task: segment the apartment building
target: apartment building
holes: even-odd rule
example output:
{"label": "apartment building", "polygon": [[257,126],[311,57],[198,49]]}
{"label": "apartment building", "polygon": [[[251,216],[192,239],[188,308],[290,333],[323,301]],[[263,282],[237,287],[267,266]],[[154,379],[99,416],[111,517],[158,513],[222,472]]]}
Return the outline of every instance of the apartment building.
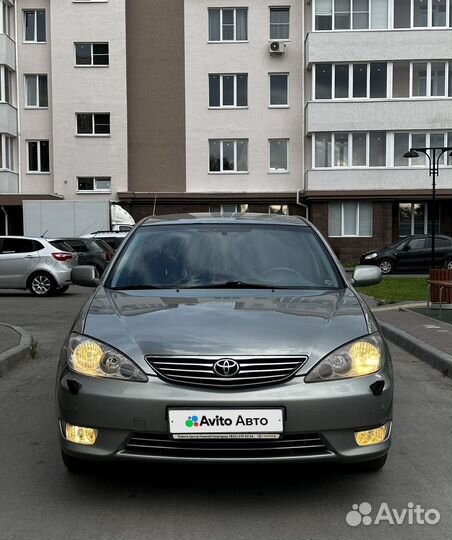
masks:
{"label": "apartment building", "polygon": [[0,173],[0,232],[20,233],[22,229],[22,204],[24,200],[35,199],[108,200],[116,198],[116,192],[127,190],[127,126],[125,0],[4,0],[0,1],[0,62],[2,91],[0,107],[0,130],[2,134],[2,161]]}
{"label": "apartment building", "polygon": [[[129,192],[119,194],[120,201],[137,217],[149,214],[149,210],[164,213],[186,211],[213,211],[305,212],[304,207],[296,205],[297,191],[302,187],[303,169],[303,49],[302,2],[285,0],[237,2],[230,0],[135,0],[127,3],[127,28],[129,164]],[[272,43],[279,51],[269,49]]]}
{"label": "apartment building", "polygon": [[[408,160],[402,156],[411,147],[452,146],[452,13],[450,0],[313,0],[306,5],[305,20],[306,46],[305,55],[306,77],[305,95],[306,105],[305,178],[304,199],[309,205],[312,219],[326,235],[343,260],[352,259],[359,251],[388,244],[404,235],[432,231],[431,185],[425,156]],[[452,234],[452,158],[445,153],[440,160],[440,173],[437,184],[439,203],[439,221],[436,226],[445,234]]]}
{"label": "apartment building", "polygon": [[[1,133],[0,210],[7,213],[11,224],[19,215],[8,201],[34,197],[60,197],[68,199],[117,199],[136,217],[187,211],[288,213],[306,215],[323,231],[342,260],[352,260],[362,251],[387,244],[407,234],[429,232],[432,226],[431,187],[426,158],[404,159],[403,154],[411,147],[452,146],[452,0],[165,0],[15,0],[0,0],[0,129]],[[445,153],[441,159],[437,186],[439,218],[436,225],[442,234],[452,234],[452,158]]]}
{"label": "apartment building", "polygon": [[[129,192],[119,194],[120,200],[136,215],[177,211],[251,211],[304,213],[322,230],[343,260],[352,259],[364,250],[380,247],[410,233],[425,233],[432,229],[431,185],[425,156],[408,160],[402,156],[411,147],[452,146],[452,9],[450,0],[338,0],[284,1],[180,0],[147,2],[138,0],[127,5],[128,29],[140,28],[128,40],[129,144],[135,143],[134,158],[129,164]],[[452,235],[452,158],[446,154],[441,158],[438,182],[439,214],[437,230]],[[152,62],[146,93],[135,84],[149,51],[164,42],[165,63]],[[268,48],[273,40],[282,42],[283,54],[273,54]],[[144,40],[144,27],[151,29]]]}

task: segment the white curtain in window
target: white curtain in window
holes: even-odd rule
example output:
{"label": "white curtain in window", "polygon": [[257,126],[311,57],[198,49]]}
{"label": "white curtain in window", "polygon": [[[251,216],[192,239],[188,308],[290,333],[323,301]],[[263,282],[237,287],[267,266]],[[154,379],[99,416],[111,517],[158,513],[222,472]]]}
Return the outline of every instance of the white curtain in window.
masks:
{"label": "white curtain in window", "polygon": [[332,14],[332,0],[316,0],[315,3],[315,14],[321,16],[327,16]]}
{"label": "white curtain in window", "polygon": [[239,139],[237,142],[237,171],[248,171],[248,140],[243,139]]}
{"label": "white curtain in window", "polygon": [[209,41],[220,41],[220,9],[209,9]]}
{"label": "white curtain in window", "polygon": [[372,207],[371,203],[359,203],[359,236],[372,236]]}
{"label": "white curtain in window", "polygon": [[371,27],[374,29],[384,29],[388,28],[388,0],[371,0]]}
{"label": "white curtain in window", "polygon": [[329,208],[329,236],[341,236],[341,204],[337,203],[330,203]]}
{"label": "white curtain in window", "polygon": [[236,9],[236,40],[248,40],[247,31],[247,9]]}
{"label": "white curtain in window", "polygon": [[357,203],[343,203],[343,214],[344,222],[343,235],[348,236],[353,236],[357,234]]}

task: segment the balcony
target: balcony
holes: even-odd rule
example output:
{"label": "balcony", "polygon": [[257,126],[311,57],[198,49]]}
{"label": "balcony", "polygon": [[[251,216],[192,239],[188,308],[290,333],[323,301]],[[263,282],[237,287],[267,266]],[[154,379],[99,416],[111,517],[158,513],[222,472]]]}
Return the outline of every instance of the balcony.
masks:
{"label": "balcony", "polygon": [[9,171],[0,171],[0,193],[3,194],[19,193],[19,180],[17,174]]}
{"label": "balcony", "polygon": [[[319,191],[358,191],[409,190],[431,190],[432,185],[427,168],[402,167],[404,168],[367,168],[321,169],[312,169],[307,172],[305,189],[310,192]],[[437,180],[437,190],[450,190],[452,197],[452,169],[445,168],[440,170],[440,174]]]}
{"label": "balcony", "polygon": [[450,45],[452,38],[452,29],[422,29],[414,30],[401,30],[342,31],[314,32],[309,33],[306,39],[306,50],[305,54],[306,66],[317,63],[404,60],[442,60],[450,58]]}
{"label": "balcony", "polygon": [[413,98],[404,100],[397,99],[391,100],[316,101],[308,102],[305,115],[306,133],[310,134],[314,132],[353,131],[365,131],[440,130],[452,130],[452,118],[449,113],[451,106],[451,99],[431,99]]}
{"label": "balcony", "polygon": [[8,66],[10,69],[14,70],[16,69],[15,54],[15,42],[8,36],[4,34],[0,34],[0,64]]}

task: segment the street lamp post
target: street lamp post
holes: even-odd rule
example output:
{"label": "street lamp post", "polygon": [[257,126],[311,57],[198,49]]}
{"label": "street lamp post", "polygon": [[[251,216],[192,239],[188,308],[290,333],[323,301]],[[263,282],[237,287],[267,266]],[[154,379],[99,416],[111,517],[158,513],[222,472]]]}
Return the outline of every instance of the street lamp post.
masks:
{"label": "street lamp post", "polygon": [[449,156],[452,156],[452,147],[427,147],[425,148],[409,148],[411,149],[402,156],[406,158],[415,158],[419,157],[419,153],[423,153],[427,156],[429,164],[429,176],[432,176],[432,231],[431,254],[431,260],[430,267],[432,270],[435,266],[435,239],[436,233],[435,229],[436,223],[436,179],[439,174],[439,160],[444,153],[449,152]]}

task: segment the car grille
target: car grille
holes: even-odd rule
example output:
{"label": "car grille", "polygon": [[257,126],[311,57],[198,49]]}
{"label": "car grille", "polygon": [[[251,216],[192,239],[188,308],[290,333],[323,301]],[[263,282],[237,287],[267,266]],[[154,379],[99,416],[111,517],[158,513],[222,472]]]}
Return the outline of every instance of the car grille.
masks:
{"label": "car grille", "polygon": [[[163,357],[147,356],[146,360],[161,378],[168,381],[189,385],[198,385],[220,387],[239,387],[272,384],[287,380],[293,376],[307,360],[306,356],[251,357],[237,356],[227,358],[223,357]],[[238,372],[232,376],[221,376],[215,371],[214,367],[217,362],[225,359],[234,362],[238,365]]]}
{"label": "car grille", "polygon": [[286,434],[279,439],[231,440],[173,440],[169,435],[143,432],[132,434],[125,447],[121,453],[136,456],[186,458],[215,458],[219,459],[250,458],[264,459],[268,458],[314,456],[331,454],[318,433]]}

